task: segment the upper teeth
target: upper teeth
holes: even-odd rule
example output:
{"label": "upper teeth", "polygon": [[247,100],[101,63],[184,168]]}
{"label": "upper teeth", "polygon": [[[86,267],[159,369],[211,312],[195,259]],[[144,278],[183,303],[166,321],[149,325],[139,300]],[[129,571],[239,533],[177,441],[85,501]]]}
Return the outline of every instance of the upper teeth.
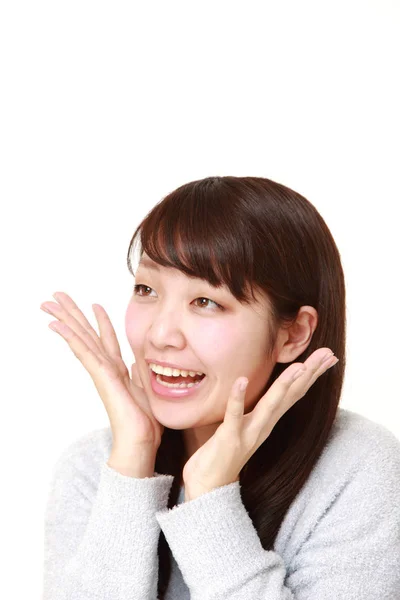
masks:
{"label": "upper teeth", "polygon": [[201,372],[189,371],[182,370],[175,368],[163,367],[159,365],[154,363],[150,363],[150,367],[154,372],[168,376],[181,376],[185,377],[189,376],[193,377],[196,375],[202,375],[205,374]]}

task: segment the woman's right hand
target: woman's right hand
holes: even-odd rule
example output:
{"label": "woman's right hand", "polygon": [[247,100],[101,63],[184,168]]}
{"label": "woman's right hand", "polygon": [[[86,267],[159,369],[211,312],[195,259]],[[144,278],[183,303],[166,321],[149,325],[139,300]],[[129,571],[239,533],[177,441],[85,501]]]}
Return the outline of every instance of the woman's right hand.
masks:
{"label": "woman's right hand", "polygon": [[135,363],[131,366],[131,376],[122,358],[121,351],[114,328],[104,308],[98,304],[92,306],[99,327],[100,337],[96,332],[76,304],[66,293],[58,292],[53,296],[58,302],[45,302],[40,307],[54,316],[59,320],[48,324],[66,340],[74,354],[80,361],[91,377],[106,409],[110,421],[113,438],[113,448],[129,448],[140,453],[146,452],[148,457],[153,453],[154,461],[165,427],[159,423],[153,415]]}

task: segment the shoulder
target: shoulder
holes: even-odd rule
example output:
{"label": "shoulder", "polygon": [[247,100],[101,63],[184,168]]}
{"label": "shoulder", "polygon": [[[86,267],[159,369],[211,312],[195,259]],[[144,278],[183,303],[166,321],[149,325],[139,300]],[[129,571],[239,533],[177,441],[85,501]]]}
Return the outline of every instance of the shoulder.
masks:
{"label": "shoulder", "polygon": [[355,412],[339,408],[329,437],[323,451],[310,476],[308,483],[309,490],[313,495],[319,489],[319,496],[334,497],[347,485],[361,473],[368,473],[372,491],[373,485],[385,487],[385,480],[389,486],[391,481],[397,481],[400,485],[400,441],[393,432],[383,425]]}
{"label": "shoulder", "polygon": [[324,465],[329,462],[333,469],[332,459],[338,462],[341,468],[350,471],[379,465],[384,466],[386,461],[397,465],[400,460],[400,441],[393,432],[383,425],[355,412],[339,408],[328,440],[321,457],[321,461]]}
{"label": "shoulder", "polygon": [[53,468],[53,473],[65,471],[69,468],[84,473],[90,471],[94,472],[99,476],[102,465],[109,457],[112,446],[112,434],[110,426],[90,431],[72,440],[64,449],[58,457]]}
{"label": "shoulder", "polygon": [[400,440],[386,427],[354,412],[339,409],[328,443],[305,485],[292,505],[277,539],[276,547],[288,566],[286,585],[295,592],[296,597],[335,598],[394,598],[400,587],[400,450]]}
{"label": "shoulder", "polygon": [[[72,440],[62,451],[58,456],[52,467],[51,471],[46,509],[46,523],[57,522],[60,515],[64,516],[77,509],[89,511],[96,496],[101,478],[102,468],[109,456],[112,444],[112,433],[109,426],[91,431]],[[73,518],[78,519],[78,513]]]}
{"label": "shoulder", "polygon": [[339,408],[329,437],[322,453],[305,483],[289,508],[276,540],[277,547],[292,556],[306,540],[324,525],[332,523],[333,530],[344,534],[342,527],[348,532],[353,528],[364,527],[368,529],[376,519],[389,515],[392,521],[400,526],[400,504],[397,499],[400,495],[400,440],[386,427],[360,414]]}

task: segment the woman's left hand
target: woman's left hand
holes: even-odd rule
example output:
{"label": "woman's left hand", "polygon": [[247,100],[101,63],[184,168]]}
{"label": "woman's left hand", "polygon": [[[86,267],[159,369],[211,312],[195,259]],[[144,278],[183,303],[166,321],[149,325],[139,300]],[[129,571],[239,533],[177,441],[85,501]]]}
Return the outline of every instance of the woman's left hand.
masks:
{"label": "woman's left hand", "polygon": [[[251,412],[244,414],[244,401],[246,391],[238,391],[241,382],[249,383],[246,378],[236,379],[227,403],[224,420],[210,439],[197,450],[185,464],[182,474],[185,491],[185,501],[191,500],[216,488],[239,480],[240,471],[259,447],[265,441],[280,418],[304,395],[317,379],[321,375],[339,361],[329,348],[319,348],[303,363],[292,363],[273,383]],[[326,362],[322,361],[328,353],[330,357]],[[296,380],[293,376],[302,369]]]}

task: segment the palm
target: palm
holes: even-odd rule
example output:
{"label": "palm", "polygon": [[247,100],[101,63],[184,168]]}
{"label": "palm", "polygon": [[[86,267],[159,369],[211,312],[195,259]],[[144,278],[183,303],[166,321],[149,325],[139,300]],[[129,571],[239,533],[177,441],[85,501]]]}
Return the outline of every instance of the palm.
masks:
{"label": "palm", "polygon": [[[207,442],[198,449],[185,464],[182,475],[185,486],[185,497],[192,499],[208,491],[239,480],[240,472],[254,453],[267,438],[278,421],[307,391],[318,377],[338,361],[327,348],[316,350],[304,363],[293,363],[277,378],[251,411],[244,415],[245,399],[245,390],[239,391],[239,386],[234,384],[226,405],[224,420]],[[330,356],[324,361],[325,354]]]}
{"label": "palm", "polygon": [[[185,465],[182,473],[183,481],[189,481],[193,484],[195,482],[197,486],[201,487],[203,481],[211,481],[214,467],[217,460],[221,460],[221,448],[223,448],[222,455],[226,454],[227,462],[232,454],[239,452],[247,457],[247,453],[244,447],[245,444],[240,443],[241,448],[238,447],[237,440],[233,441],[231,436],[225,423],[221,423],[215,432],[189,459]],[[245,416],[247,425],[251,424],[251,413]],[[247,439],[245,435],[243,439]]]}

